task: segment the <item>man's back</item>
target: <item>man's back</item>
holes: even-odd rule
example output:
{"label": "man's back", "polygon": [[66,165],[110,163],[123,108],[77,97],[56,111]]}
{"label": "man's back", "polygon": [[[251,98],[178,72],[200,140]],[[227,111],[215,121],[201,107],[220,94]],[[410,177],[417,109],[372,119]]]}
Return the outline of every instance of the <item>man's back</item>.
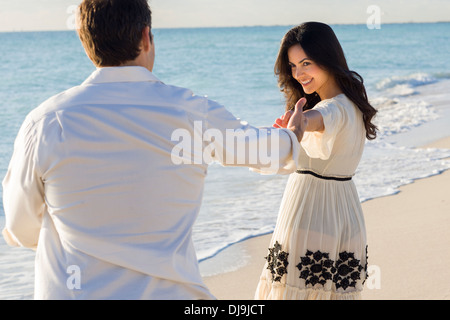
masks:
{"label": "man's back", "polygon": [[[163,85],[144,68],[134,67],[100,69],[82,85],[50,99],[30,114],[26,137],[44,184],[46,205],[43,209],[43,228],[40,234],[37,265],[52,272],[37,273],[36,298],[103,298],[105,293],[103,286],[109,282],[140,286],[145,282],[170,280],[162,286],[170,286],[172,282],[190,284],[176,294],[170,292],[170,299],[196,297],[202,299],[212,298],[203,285],[196,266],[196,257],[191,239],[191,230],[200,206],[207,164],[175,165],[171,159],[171,154],[176,142],[170,141],[174,130],[184,128],[192,132],[193,120],[202,120],[205,111],[203,98],[194,97],[189,90]],[[107,297],[112,298],[165,298],[160,290],[157,297],[145,292],[110,288]],[[80,279],[71,278],[69,282],[80,280],[80,289],[75,285],[61,286],[61,281],[71,276],[70,269],[81,270]]]}

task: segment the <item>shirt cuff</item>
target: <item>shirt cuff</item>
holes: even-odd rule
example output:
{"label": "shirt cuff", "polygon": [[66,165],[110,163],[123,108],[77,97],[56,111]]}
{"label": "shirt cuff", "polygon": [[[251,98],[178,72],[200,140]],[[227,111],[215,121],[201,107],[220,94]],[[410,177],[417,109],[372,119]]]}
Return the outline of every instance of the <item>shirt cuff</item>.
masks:
{"label": "shirt cuff", "polygon": [[20,247],[20,245],[16,239],[15,239],[13,235],[11,235],[9,231],[5,228],[4,228],[2,232],[3,237],[6,242],[9,246],[18,247]]}
{"label": "shirt cuff", "polygon": [[[279,156],[275,161],[271,160],[270,167],[262,167],[256,168],[254,167],[250,168],[250,171],[258,173],[262,175],[275,175],[273,174],[284,175],[291,174],[297,170],[299,163],[299,157],[301,145],[298,141],[298,139],[294,132],[288,129],[281,128],[279,132],[279,150],[278,148]],[[285,132],[287,135],[286,137]]]}
{"label": "shirt cuff", "polygon": [[278,173],[279,174],[290,174],[294,172],[298,169],[299,165],[299,158],[301,145],[296,135],[292,130],[288,129],[280,129],[285,132],[289,135],[291,139],[292,147],[291,151],[292,157],[288,160],[287,160],[285,166],[281,167]]}

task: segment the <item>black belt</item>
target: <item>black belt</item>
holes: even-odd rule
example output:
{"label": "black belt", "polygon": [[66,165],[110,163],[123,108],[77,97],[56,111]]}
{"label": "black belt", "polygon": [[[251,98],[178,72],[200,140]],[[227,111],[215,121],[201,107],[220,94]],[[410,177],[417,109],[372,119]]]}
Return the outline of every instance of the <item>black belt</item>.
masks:
{"label": "black belt", "polygon": [[318,178],[326,180],[344,181],[348,181],[352,180],[352,177],[339,177],[323,176],[312,171],[306,170],[297,170],[299,171],[295,171],[299,174],[307,174],[312,175]]}

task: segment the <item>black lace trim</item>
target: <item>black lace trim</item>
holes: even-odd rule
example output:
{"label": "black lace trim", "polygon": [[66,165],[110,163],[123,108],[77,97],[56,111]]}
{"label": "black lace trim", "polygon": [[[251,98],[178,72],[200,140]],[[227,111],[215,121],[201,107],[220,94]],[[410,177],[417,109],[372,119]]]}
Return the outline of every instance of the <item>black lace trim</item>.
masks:
{"label": "black lace trim", "polygon": [[[354,253],[346,251],[339,253],[339,259],[336,261],[329,259],[329,254],[318,251],[314,253],[308,250],[305,257],[300,258],[300,263],[296,266],[300,272],[300,278],[305,280],[306,285],[310,284],[314,286],[317,284],[325,285],[326,281],[331,280],[335,283],[337,289],[342,288],[345,290],[350,287],[355,288],[358,280],[361,280],[361,272],[365,270],[365,279],[363,279],[363,285],[367,277],[367,258],[365,266],[362,266],[360,260],[355,258]],[[367,256],[367,246],[366,248],[366,258]]]}
{"label": "black lace trim", "polygon": [[[313,252],[308,250],[304,257],[300,257],[300,263],[296,266],[300,273],[299,278],[304,279],[306,285],[314,285],[319,284],[323,286],[329,281],[333,281],[337,289],[342,288],[345,290],[350,287],[355,288],[358,281],[361,281],[361,274],[364,270],[365,276],[362,283],[363,285],[368,277],[367,270],[367,258],[368,248],[366,245],[366,262],[363,267],[360,260],[356,259],[354,253],[346,251],[339,253],[339,259],[334,261],[329,258],[329,253],[325,253],[320,251]],[[266,258],[268,263],[267,269],[272,273],[272,282],[281,282],[282,277],[287,274],[288,258],[289,253],[282,251],[282,247],[277,241],[273,248],[269,248],[269,254]]]}
{"label": "black lace trim", "polygon": [[272,281],[277,282],[281,282],[281,278],[287,273],[288,259],[288,253],[281,250],[282,246],[277,241],[273,248],[269,248],[269,255],[264,259],[267,259],[268,265],[267,269],[271,271],[272,277]]}
{"label": "black lace trim", "polygon": [[336,272],[335,264],[333,260],[329,259],[329,254],[318,251],[314,253],[308,250],[305,256],[300,258],[300,263],[296,266],[300,272],[300,278],[306,280],[305,284],[308,285],[309,284],[314,285],[318,284],[325,285],[327,280],[332,280],[333,276]]}

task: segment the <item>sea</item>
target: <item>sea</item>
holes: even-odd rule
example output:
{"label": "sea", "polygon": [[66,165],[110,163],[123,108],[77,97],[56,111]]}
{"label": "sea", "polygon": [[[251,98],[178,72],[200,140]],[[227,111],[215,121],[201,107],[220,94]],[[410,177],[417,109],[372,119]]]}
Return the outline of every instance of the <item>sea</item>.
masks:
{"label": "sea", "polygon": [[[450,23],[434,23],[408,24],[383,24],[380,29],[370,29],[365,25],[332,25],[345,52],[349,66],[364,78],[369,100],[379,111],[375,121],[380,130],[378,140],[367,141],[364,154],[354,179],[362,202],[398,193],[400,187],[419,179],[439,174],[450,168],[450,149],[422,148],[427,144],[450,135]],[[265,27],[201,28],[195,29],[154,29],[156,49],[155,75],[165,83],[188,88],[222,104],[236,116],[255,126],[271,126],[276,118],[284,113],[284,98],[278,87],[274,71],[274,64],[282,37],[292,26]],[[75,31],[56,31],[52,32],[30,32],[0,33],[0,179],[4,179],[12,153],[15,137],[27,113],[51,96],[83,82],[95,69],[85,53]],[[262,176],[244,168],[225,168],[218,164],[212,164],[209,169],[202,206],[192,233],[200,266],[213,259],[226,248],[249,238],[270,233],[274,230],[279,207],[288,176]],[[10,248],[0,238],[0,299],[23,300],[33,299],[34,271],[34,252],[27,249]],[[202,271],[204,276],[225,271],[226,265]],[[0,228],[4,227],[4,210],[0,205]],[[229,267],[240,265],[238,255]]]}

